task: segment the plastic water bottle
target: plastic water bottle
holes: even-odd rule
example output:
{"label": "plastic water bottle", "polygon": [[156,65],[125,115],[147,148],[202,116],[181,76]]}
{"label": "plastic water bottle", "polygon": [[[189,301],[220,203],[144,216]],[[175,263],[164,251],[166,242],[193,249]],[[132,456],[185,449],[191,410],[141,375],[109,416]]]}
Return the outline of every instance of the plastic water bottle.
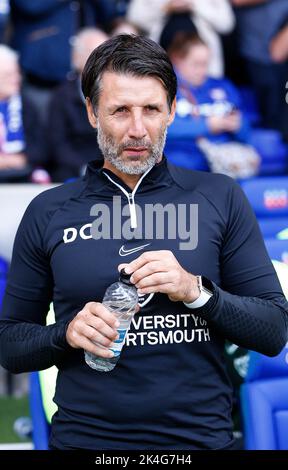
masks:
{"label": "plastic water bottle", "polygon": [[136,287],[130,281],[131,274],[126,274],[124,269],[122,269],[119,277],[119,281],[114,283],[107,288],[102,303],[108,310],[114,314],[120,323],[118,330],[119,337],[109,349],[115,354],[112,358],[104,358],[93,355],[89,352],[85,351],[85,361],[90,367],[96,370],[106,372],[113,370],[119,360],[122,348],[125,340],[126,334],[130,326],[132,318],[135,313],[138,302],[138,296]]}

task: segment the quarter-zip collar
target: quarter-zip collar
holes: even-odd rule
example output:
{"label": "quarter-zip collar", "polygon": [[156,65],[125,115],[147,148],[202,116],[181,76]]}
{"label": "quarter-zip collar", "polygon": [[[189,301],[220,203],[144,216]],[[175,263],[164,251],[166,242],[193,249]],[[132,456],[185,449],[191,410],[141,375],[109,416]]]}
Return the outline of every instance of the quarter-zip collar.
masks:
{"label": "quarter-zip collar", "polygon": [[[97,194],[100,192],[108,195],[115,192],[115,183],[117,183],[128,192],[131,192],[131,188],[123,182],[124,181],[110,170],[103,167],[104,160],[95,160],[88,163],[86,172],[83,180],[86,181],[86,187],[85,192],[87,195]],[[167,165],[167,160],[165,156],[163,156],[162,160],[145,173],[140,179],[137,184],[137,194],[140,193],[148,192],[156,187],[170,186],[173,180],[170,175]],[[113,182],[106,177],[109,175]]]}
{"label": "quarter-zip collar", "polygon": [[130,212],[131,228],[137,228],[137,222],[135,202],[135,196],[138,194],[148,192],[157,188],[170,186],[172,181],[173,181],[169,173],[165,156],[163,156],[162,160],[144,173],[139,180],[133,190],[126,184],[115,174],[110,170],[103,167],[104,160],[94,161],[88,164],[86,173],[84,178],[87,182],[86,191],[86,195],[99,194],[100,191],[102,195],[111,197],[119,191],[126,197],[129,205]]}
{"label": "quarter-zip collar", "polygon": [[135,196],[136,192],[142,181],[145,177],[151,170],[153,168],[150,168],[144,173],[138,181],[133,190],[129,192],[120,184],[117,182],[103,169],[103,172],[108,179],[122,191],[127,198],[128,200],[129,208],[130,212],[131,228],[137,228],[137,219],[135,203]]}

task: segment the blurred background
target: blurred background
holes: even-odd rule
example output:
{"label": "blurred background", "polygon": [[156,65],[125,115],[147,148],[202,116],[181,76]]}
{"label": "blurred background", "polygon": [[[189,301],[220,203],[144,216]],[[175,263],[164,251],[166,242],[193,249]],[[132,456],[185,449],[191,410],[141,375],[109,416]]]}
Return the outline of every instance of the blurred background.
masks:
{"label": "blurred background", "polygon": [[[177,109],[175,121],[169,129],[165,151],[167,158],[176,165],[196,170],[224,173],[236,179],[242,186],[256,214],[267,248],[287,298],[288,289],[288,0],[40,0],[0,0],[0,308],[6,281],[15,233],[21,218],[30,200],[43,190],[79,177],[84,174],[87,162],[101,157],[95,132],[88,123],[80,82],[81,73],[87,58],[94,48],[111,36],[123,33],[145,35],[160,43],[169,55],[178,77]],[[235,392],[234,409],[235,435],[241,449],[288,449],[288,347],[276,358],[267,358],[227,343],[226,356]],[[57,370],[53,368],[43,373],[13,375],[0,368],[0,449],[46,449],[50,419],[56,407],[52,400]]]}

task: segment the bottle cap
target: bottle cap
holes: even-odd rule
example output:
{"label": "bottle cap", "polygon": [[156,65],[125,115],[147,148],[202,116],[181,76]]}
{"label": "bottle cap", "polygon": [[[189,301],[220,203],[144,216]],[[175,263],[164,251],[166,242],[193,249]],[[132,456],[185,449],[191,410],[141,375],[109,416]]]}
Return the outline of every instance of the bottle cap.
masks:
{"label": "bottle cap", "polygon": [[119,279],[120,282],[122,282],[127,285],[134,286],[134,285],[130,280],[130,278],[132,274],[128,274],[125,272],[125,268],[122,268],[120,272]]}

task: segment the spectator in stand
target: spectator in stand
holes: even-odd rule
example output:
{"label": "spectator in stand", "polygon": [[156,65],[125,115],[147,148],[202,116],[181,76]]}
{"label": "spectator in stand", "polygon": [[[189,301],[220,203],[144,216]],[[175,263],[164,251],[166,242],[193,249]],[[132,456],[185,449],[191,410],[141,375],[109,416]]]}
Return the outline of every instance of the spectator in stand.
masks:
{"label": "spectator in stand", "polygon": [[43,165],[43,160],[42,137],[37,112],[27,97],[21,93],[21,75],[18,63],[18,56],[16,52],[4,45],[0,45],[0,182],[10,182],[29,181],[33,168],[39,167]]}
{"label": "spectator in stand", "polygon": [[250,128],[248,120],[241,110],[241,105],[238,91],[231,82],[225,79],[217,79],[209,77],[208,73],[210,56],[209,48],[199,36],[188,33],[178,33],[169,49],[169,53],[178,77],[177,107],[175,119],[169,130],[167,142],[167,153],[177,164],[177,158],[192,168],[200,170],[207,170],[209,165],[212,171],[223,173],[236,178],[242,178],[254,175],[257,171],[259,163],[259,157],[255,150],[248,145]]}
{"label": "spectator in stand", "polygon": [[[231,32],[234,26],[234,15],[229,0],[131,0],[130,5],[128,7],[127,18],[149,34],[152,39],[158,42],[164,47],[168,49],[174,34],[178,31],[184,31],[197,32],[208,45],[212,52],[209,67],[209,75],[215,77],[222,77],[224,72],[223,69],[223,59],[222,48],[219,34],[225,34]],[[160,41],[162,31],[166,24],[166,30],[165,39],[162,35],[162,41]]]}
{"label": "spectator in stand", "polygon": [[83,172],[88,162],[100,157],[100,151],[98,146],[96,133],[89,124],[86,111],[85,102],[81,89],[80,82],[80,77],[86,61],[91,52],[109,37],[102,30],[94,28],[86,28],[79,32],[74,40],[72,50],[72,62],[75,73],[74,78],[63,83],[60,87],[55,90],[51,100],[48,121],[48,127],[47,132],[49,149],[53,167],[53,179],[56,181],[64,181],[70,178],[77,177]]}
{"label": "spectator in stand", "polygon": [[11,13],[14,34],[12,38],[12,47],[19,51],[21,68],[25,74],[25,88],[41,113],[43,123],[47,117],[48,105],[53,88],[65,80],[71,69],[71,43],[73,37],[82,27],[99,25],[101,27],[112,20],[115,14],[115,5],[113,0],[84,0],[80,1],[70,0],[43,0],[39,1],[31,0],[11,0]]}
{"label": "spectator in stand", "polygon": [[[235,7],[239,34],[239,44],[240,52],[245,60],[248,74],[257,94],[261,113],[263,117],[262,126],[270,128],[281,129],[283,122],[285,99],[285,84],[287,80],[288,72],[288,68],[287,55],[281,56],[280,61],[274,46],[273,40],[288,22],[288,0],[230,0]],[[284,40],[288,37],[283,33]]]}

